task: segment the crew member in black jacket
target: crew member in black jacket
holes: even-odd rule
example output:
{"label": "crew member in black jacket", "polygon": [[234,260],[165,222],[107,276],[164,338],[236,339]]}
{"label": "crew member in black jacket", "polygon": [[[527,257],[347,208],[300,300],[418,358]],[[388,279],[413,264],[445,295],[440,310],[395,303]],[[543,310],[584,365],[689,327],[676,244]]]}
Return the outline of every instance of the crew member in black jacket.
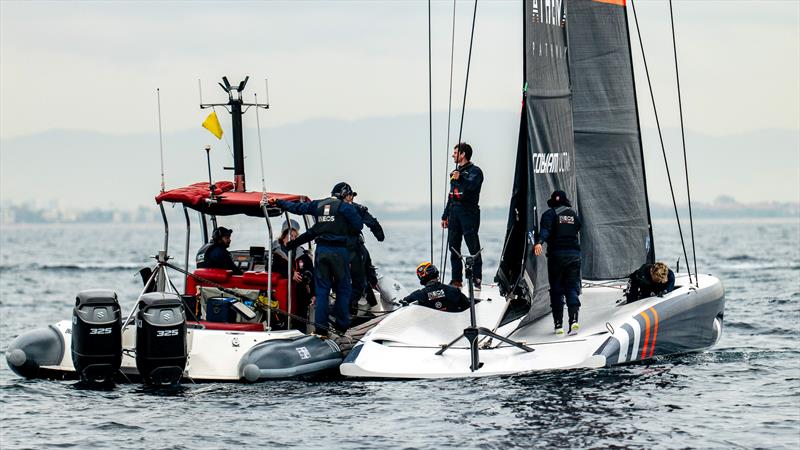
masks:
{"label": "crew member in black jacket", "polygon": [[411,293],[400,302],[404,304],[415,302],[419,305],[445,312],[459,312],[464,311],[469,308],[470,304],[466,296],[458,289],[450,285],[445,285],[439,281],[439,272],[437,268],[429,262],[424,262],[417,267],[416,272],[418,278],[420,282],[424,287]]}
{"label": "crew member in black jacket", "polygon": [[234,262],[230,252],[227,250],[231,243],[231,238],[232,230],[224,227],[218,227],[213,232],[211,241],[199,249],[196,258],[197,268],[214,268],[231,270],[233,274],[238,275],[243,273]]}
{"label": "crew member in black jacket", "polygon": [[662,296],[674,290],[675,286],[675,276],[673,271],[663,262],[657,262],[653,264],[645,264],[629,275],[629,286],[626,293],[626,298],[628,303],[645,298],[656,296]]}
{"label": "crew member in black jacket", "polygon": [[[348,247],[350,267],[350,271],[352,291],[349,304],[351,314],[356,315],[358,312],[358,302],[364,294],[365,289],[367,285],[367,273],[371,266],[371,259],[365,244],[363,233],[351,228],[351,233],[348,237]],[[379,242],[383,242],[385,238],[384,232],[380,224],[376,218],[370,214],[367,207],[353,201],[357,193],[353,191],[351,195],[344,197],[344,201],[353,205],[362,219],[364,225],[368,227],[372,233]],[[371,302],[377,303],[373,295],[366,297],[371,306],[375,306]]]}
{"label": "crew member in black jacket", "polygon": [[577,213],[573,210],[565,192],[561,190],[555,190],[547,202],[549,209],[543,213],[540,222],[539,232],[535,239],[534,254],[539,257],[542,253],[542,243],[547,243],[547,259],[548,279],[550,287],[550,298],[556,334],[563,335],[563,307],[565,298],[568,310],[569,328],[569,335],[576,334],[579,329],[578,316],[580,305],[579,297],[581,282],[581,254],[578,236],[581,226],[581,221]]}
{"label": "crew member in black jacket", "polygon": [[466,243],[470,254],[479,255],[474,259],[473,270],[473,281],[475,290],[481,289],[482,271],[482,258],[478,253],[481,248],[478,233],[480,225],[480,217],[479,200],[481,188],[484,178],[481,169],[470,161],[474,150],[469,144],[461,142],[455,146],[452,157],[458,168],[450,174],[450,187],[448,199],[442,217],[441,227],[448,228],[448,247],[451,253],[452,280],[450,284],[456,287],[462,287],[463,267],[460,257],[452,252],[453,248],[460,253],[462,238]]}
{"label": "crew member in black jacket", "polygon": [[334,311],[336,329],[342,334],[350,325],[349,304],[351,289],[347,247],[347,237],[352,233],[351,228],[360,231],[363,227],[363,221],[353,206],[342,199],[353,192],[349,184],[342,182],[335,184],[330,197],[305,203],[292,202],[271,198],[267,202],[295,214],[315,214],[317,223],[307,232],[287,244],[288,249],[292,249],[313,239],[317,242],[315,266],[316,305],[315,312],[316,334],[327,335],[329,296],[331,288],[335,286],[336,300]]}

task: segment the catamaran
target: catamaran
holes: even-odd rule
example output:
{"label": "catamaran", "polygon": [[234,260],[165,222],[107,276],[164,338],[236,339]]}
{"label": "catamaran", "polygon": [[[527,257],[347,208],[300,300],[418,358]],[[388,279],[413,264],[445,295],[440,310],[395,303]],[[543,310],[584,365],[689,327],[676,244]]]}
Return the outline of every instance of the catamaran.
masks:
{"label": "catamaran", "polygon": [[[350,377],[387,378],[438,378],[477,377],[574,368],[597,368],[650,359],[658,356],[704,350],[714,345],[721,337],[724,308],[724,290],[720,279],[707,274],[677,273],[675,291],[633,302],[621,301],[627,276],[643,264],[655,262],[655,256],[625,0],[525,0],[523,20],[524,62],[523,100],[513,186],[504,245],[495,285],[485,283],[479,292],[468,286],[474,307],[461,313],[442,312],[413,304],[395,311],[366,333],[341,365],[341,373]],[[580,237],[583,280],[579,334],[571,336],[553,334],[545,257],[532,254],[538,220],[549,195],[558,188],[567,192],[583,221]]]}

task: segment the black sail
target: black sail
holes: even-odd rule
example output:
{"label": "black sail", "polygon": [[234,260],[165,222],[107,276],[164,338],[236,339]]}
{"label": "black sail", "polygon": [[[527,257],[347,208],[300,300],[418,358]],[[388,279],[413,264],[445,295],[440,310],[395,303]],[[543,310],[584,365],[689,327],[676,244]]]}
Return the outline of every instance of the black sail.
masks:
{"label": "black sail", "polygon": [[561,0],[526,0],[524,4],[525,90],[521,120],[514,181],[505,242],[497,279],[503,292],[523,294],[532,301],[527,321],[548,313],[550,309],[545,256],[533,257],[531,234],[536,232],[540,215],[547,208],[546,201],[553,190],[560,189],[575,197],[576,185],[574,167],[573,121],[572,117],[564,8]]}
{"label": "black sail", "polygon": [[653,262],[654,255],[633,74],[625,4],[625,0],[569,0],[566,7],[569,65],[571,83],[577,189],[577,207],[583,221],[580,237],[582,252],[582,278],[587,279],[607,279],[627,276],[645,262]]}

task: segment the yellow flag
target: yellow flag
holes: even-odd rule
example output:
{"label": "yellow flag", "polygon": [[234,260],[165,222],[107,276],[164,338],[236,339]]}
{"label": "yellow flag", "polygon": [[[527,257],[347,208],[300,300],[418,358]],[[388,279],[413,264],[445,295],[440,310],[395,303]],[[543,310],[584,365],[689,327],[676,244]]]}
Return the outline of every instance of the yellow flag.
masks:
{"label": "yellow flag", "polygon": [[221,140],[223,133],[221,126],[217,117],[216,112],[212,112],[201,125],[208,130],[219,139]]}

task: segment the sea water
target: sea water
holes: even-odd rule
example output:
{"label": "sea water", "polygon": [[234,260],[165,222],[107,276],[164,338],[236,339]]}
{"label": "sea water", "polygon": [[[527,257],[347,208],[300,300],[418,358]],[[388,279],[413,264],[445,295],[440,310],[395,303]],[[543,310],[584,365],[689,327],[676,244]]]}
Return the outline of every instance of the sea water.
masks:
{"label": "sea water", "polygon": [[[694,222],[698,271],[721,277],[727,291],[723,338],[707,352],[659,358],[649,362],[596,370],[559,371],[529,375],[462,380],[370,381],[339,379],[311,381],[277,381],[254,384],[219,383],[185,384],[176,388],[151,388],[128,383],[105,390],[86,389],[74,381],[25,380],[14,374],[5,363],[5,350],[12,339],[24,331],[69,318],[77,291],[90,288],[116,289],[126,315],[142,286],[136,270],[153,262],[149,257],[165,244],[161,225],[3,225],[0,247],[0,446],[4,448],[304,448],[308,449],[582,447],[799,448],[800,440],[800,220],[763,220],[701,220]],[[380,244],[367,237],[376,265],[411,289],[415,287],[414,267],[430,257],[430,230],[428,222],[385,222],[387,240]],[[656,255],[673,267],[680,256],[682,271],[687,268],[674,222],[655,222]],[[484,251],[484,280],[491,280],[497,267],[506,224],[486,221],[480,235]],[[245,242],[249,245],[267,239],[262,222],[234,223],[233,248]],[[183,264],[183,221],[171,220],[170,251],[178,265]],[[434,230],[434,260],[438,264],[440,229]],[[192,236],[192,254],[199,244],[196,227]],[[175,273],[172,280],[182,286],[182,277]]]}

